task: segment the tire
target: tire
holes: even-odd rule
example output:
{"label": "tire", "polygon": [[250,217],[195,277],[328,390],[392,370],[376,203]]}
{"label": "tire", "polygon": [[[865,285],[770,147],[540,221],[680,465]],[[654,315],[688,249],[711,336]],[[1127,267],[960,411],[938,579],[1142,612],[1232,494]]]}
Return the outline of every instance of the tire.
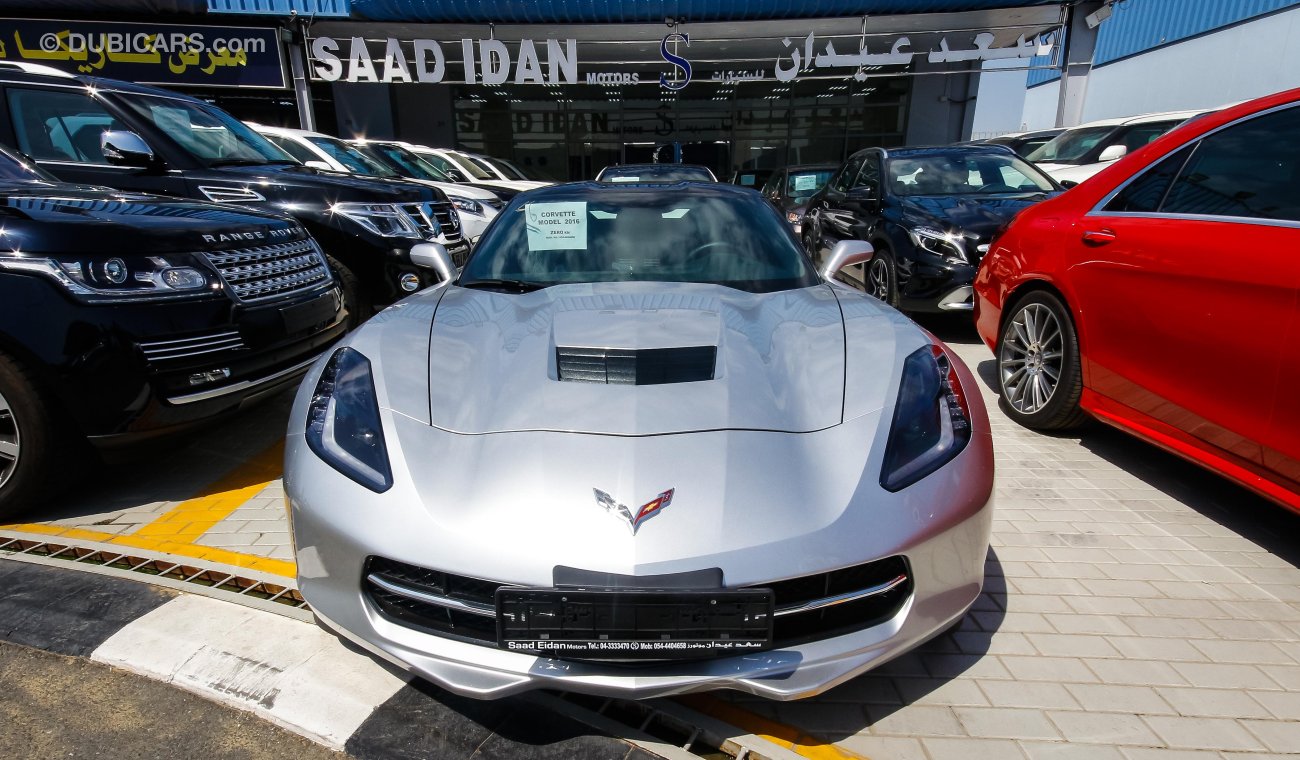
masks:
{"label": "tire", "polygon": [[893,255],[886,247],[879,246],[871,260],[865,265],[863,286],[867,293],[889,305],[898,308],[899,302],[897,267]]}
{"label": "tire", "polygon": [[341,286],[345,306],[348,312],[348,330],[355,329],[373,313],[373,306],[371,300],[362,288],[358,279],[348,267],[327,254],[326,258]]}
{"label": "tire", "polygon": [[1013,420],[1028,428],[1044,431],[1058,431],[1076,428],[1085,422],[1087,415],[1079,406],[1083,385],[1077,335],[1069,310],[1057,296],[1047,291],[1034,291],[1014,303],[1004,316],[999,335],[997,357],[998,388],[1004,409]]}
{"label": "tire", "polygon": [[5,354],[0,354],[0,519],[7,519],[34,507],[73,483],[80,468],[81,443],[68,425],[54,411],[38,391],[38,383],[23,367]]}

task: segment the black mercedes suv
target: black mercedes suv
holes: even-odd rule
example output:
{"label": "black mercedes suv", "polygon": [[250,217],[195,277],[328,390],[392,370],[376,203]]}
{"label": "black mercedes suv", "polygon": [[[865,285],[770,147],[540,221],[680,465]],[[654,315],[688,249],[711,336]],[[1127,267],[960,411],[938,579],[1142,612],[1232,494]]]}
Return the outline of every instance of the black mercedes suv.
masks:
{"label": "black mercedes suv", "polygon": [[262,208],[291,215],[307,228],[330,258],[355,319],[370,315],[373,306],[394,301],[437,280],[435,272],[412,264],[409,249],[422,242],[442,243],[454,257],[467,253],[456,212],[440,189],[408,182],[326,172],[305,166],[226,112],[200,100],[153,87],[0,63],[0,142],[13,145],[61,180]]}
{"label": "black mercedes suv", "polygon": [[905,311],[924,312],[964,311],[973,309],[973,279],[978,265],[993,236],[1021,210],[1062,190],[1054,180],[1003,146],[966,146],[929,148],[867,149],[853,154],[824,187],[808,200],[801,233],[805,246],[817,261],[843,239],[868,240],[877,251],[865,270],[863,286],[871,294]]}
{"label": "black mercedes suv", "polygon": [[301,224],[288,217],[235,207],[62,183],[6,150],[0,148],[0,518],[34,505],[78,471],[74,456],[89,442],[106,449],[175,431],[237,409],[297,381],[315,358],[347,331],[341,292],[314,240]]}

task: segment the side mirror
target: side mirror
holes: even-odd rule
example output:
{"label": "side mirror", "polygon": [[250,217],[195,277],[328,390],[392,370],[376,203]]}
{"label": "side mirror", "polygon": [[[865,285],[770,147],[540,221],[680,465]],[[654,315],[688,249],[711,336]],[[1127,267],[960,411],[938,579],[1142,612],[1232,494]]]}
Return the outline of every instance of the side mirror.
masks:
{"label": "side mirror", "polygon": [[1124,145],[1116,144],[1109,146],[1103,150],[1098,159],[1099,162],[1106,162],[1118,160],[1127,154],[1128,148]]}
{"label": "side mirror", "polygon": [[306,166],[320,170],[327,171],[335,171],[334,167],[322,160],[309,160],[304,162]]}
{"label": "side mirror", "polygon": [[147,168],[153,165],[155,160],[154,153],[148,144],[136,133],[123,130],[107,130],[102,133],[100,143],[101,151],[104,157],[113,165],[143,168]]}
{"label": "side mirror", "polygon": [[1064,188],[1067,189],[1075,187],[1079,185],[1079,182],[1074,180],[1063,180],[1058,183]]}
{"label": "side mirror", "polygon": [[412,264],[418,267],[434,270],[438,273],[441,281],[448,281],[454,278],[456,273],[455,267],[450,255],[443,245],[436,243],[421,243],[414,245],[410,251],[410,257]]}
{"label": "side mirror", "polygon": [[845,267],[870,261],[874,255],[874,247],[868,242],[856,240],[844,240],[837,243],[824,263],[821,274],[824,279],[829,279]]}

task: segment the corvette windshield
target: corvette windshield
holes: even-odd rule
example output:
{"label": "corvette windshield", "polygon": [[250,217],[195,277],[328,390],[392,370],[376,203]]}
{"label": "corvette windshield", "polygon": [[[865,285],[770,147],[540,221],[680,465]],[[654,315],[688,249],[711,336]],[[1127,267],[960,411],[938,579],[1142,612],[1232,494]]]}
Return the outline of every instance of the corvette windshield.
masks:
{"label": "corvette windshield", "polygon": [[770,205],[760,198],[699,192],[680,188],[644,188],[546,194],[545,199],[515,206],[503,213],[475,250],[460,279],[460,286],[525,291],[557,284],[630,281],[712,283],[753,292],[768,292],[811,286],[819,281],[814,269]]}

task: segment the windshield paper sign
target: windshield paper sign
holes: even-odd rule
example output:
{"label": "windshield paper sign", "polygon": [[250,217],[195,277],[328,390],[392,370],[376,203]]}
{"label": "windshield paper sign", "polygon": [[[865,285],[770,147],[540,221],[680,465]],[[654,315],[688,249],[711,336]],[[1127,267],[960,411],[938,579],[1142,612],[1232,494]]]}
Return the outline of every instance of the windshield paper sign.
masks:
{"label": "windshield paper sign", "polygon": [[549,250],[585,250],[587,246],[587,233],[586,202],[553,202],[549,203],[530,203],[525,206],[528,247],[530,251]]}
{"label": "windshield paper sign", "polygon": [[49,21],[0,19],[0,61],[22,62],[49,66],[71,73],[122,79],[135,82],[168,85],[184,84],[217,87],[287,88],[279,39],[276,29],[156,24]]}

